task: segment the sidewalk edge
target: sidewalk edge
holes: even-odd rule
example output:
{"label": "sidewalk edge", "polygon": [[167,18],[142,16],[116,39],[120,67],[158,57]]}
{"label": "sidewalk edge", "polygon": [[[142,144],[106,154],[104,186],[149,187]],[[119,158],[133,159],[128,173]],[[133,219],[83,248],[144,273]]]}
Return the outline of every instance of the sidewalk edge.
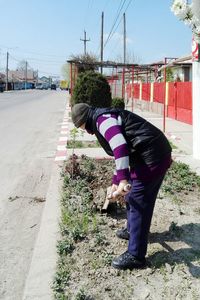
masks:
{"label": "sidewalk edge", "polygon": [[60,200],[60,194],[62,182],[60,179],[60,168],[58,164],[54,164],[53,167],[50,181],[49,186],[47,193],[45,206],[43,212],[39,231],[36,242],[34,247],[33,254],[28,275],[26,279],[23,295],[23,300],[34,300],[38,299],[43,300],[49,300],[53,298],[53,294],[51,288],[56,269],[57,256],[56,247],[57,241],[59,237],[59,228],[60,206],[59,202]]}

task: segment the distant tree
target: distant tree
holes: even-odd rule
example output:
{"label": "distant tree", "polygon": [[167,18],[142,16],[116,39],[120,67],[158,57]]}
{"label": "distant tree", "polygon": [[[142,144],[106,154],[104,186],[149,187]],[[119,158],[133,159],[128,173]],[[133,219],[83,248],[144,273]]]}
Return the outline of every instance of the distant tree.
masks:
{"label": "distant tree", "polygon": [[70,60],[73,60],[77,62],[78,70],[79,74],[81,72],[89,71],[90,70],[94,71],[98,69],[98,67],[93,64],[98,62],[97,58],[94,54],[90,53],[85,53],[87,54],[72,55],[70,56]]}
{"label": "distant tree", "polygon": [[[126,63],[131,64],[140,64],[142,60],[142,59],[133,52],[129,51],[127,51],[126,56]],[[119,63],[123,63],[123,56],[120,54],[118,54],[115,60],[115,61]]]}
{"label": "distant tree", "polygon": [[62,66],[61,71],[62,75],[65,80],[70,81],[70,65],[67,63],[66,63]]}
{"label": "distant tree", "polygon": [[173,82],[174,80],[173,72],[171,68],[166,68],[166,81],[169,82]]}
{"label": "distant tree", "polygon": [[[18,63],[16,71],[17,70],[18,70],[22,71],[26,69],[26,61],[24,60],[22,60]],[[29,64],[28,62],[27,64],[27,68],[28,70],[32,70],[32,69]]]}

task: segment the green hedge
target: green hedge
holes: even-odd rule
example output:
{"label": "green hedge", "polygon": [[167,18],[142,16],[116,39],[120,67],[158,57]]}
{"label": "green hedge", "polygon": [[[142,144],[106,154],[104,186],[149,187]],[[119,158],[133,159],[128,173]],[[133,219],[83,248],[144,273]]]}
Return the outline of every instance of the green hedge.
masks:
{"label": "green hedge", "polygon": [[86,103],[93,106],[98,107],[110,107],[112,101],[111,96],[110,87],[107,81],[106,77],[98,73],[91,71],[85,71],[87,72],[80,73],[77,79],[77,81],[74,88],[72,99],[72,103],[73,105],[79,103]]}
{"label": "green hedge", "polygon": [[112,102],[111,106],[115,108],[125,109],[125,105],[124,100],[123,98],[116,97],[112,99]]}

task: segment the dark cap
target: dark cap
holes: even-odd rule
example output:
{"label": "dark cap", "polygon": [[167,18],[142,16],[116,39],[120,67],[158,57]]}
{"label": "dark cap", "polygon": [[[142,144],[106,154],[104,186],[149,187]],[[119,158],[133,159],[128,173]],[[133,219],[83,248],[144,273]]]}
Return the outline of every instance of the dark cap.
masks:
{"label": "dark cap", "polygon": [[76,127],[78,128],[79,127],[85,123],[86,123],[90,106],[88,104],[84,103],[80,103],[75,105],[72,107],[72,115],[71,113],[72,120],[75,126]]}

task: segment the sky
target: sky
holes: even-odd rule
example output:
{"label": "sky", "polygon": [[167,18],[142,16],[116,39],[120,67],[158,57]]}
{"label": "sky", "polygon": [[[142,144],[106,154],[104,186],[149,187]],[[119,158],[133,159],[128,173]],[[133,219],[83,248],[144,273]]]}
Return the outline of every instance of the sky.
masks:
{"label": "sky", "polygon": [[[5,71],[6,61],[6,52],[9,52],[9,69],[16,69],[22,60],[28,61],[29,66],[38,71],[40,76],[61,76],[61,70],[62,66],[71,55],[76,55],[83,54],[84,50],[84,43],[79,39],[84,38],[84,29],[90,41],[87,44],[87,52],[100,56],[100,46],[101,16],[103,10],[104,12],[104,44],[114,26],[112,34],[104,48],[104,60],[118,60],[123,57],[123,13],[126,12],[127,52],[127,56],[130,61],[134,60],[140,63],[150,63],[164,59],[164,57],[178,57],[190,54],[191,50],[191,30],[182,22],[177,19],[170,9],[172,0],[55,0],[0,0],[0,26],[1,30],[0,39],[0,72]],[[124,2],[124,6],[120,9]]]}

